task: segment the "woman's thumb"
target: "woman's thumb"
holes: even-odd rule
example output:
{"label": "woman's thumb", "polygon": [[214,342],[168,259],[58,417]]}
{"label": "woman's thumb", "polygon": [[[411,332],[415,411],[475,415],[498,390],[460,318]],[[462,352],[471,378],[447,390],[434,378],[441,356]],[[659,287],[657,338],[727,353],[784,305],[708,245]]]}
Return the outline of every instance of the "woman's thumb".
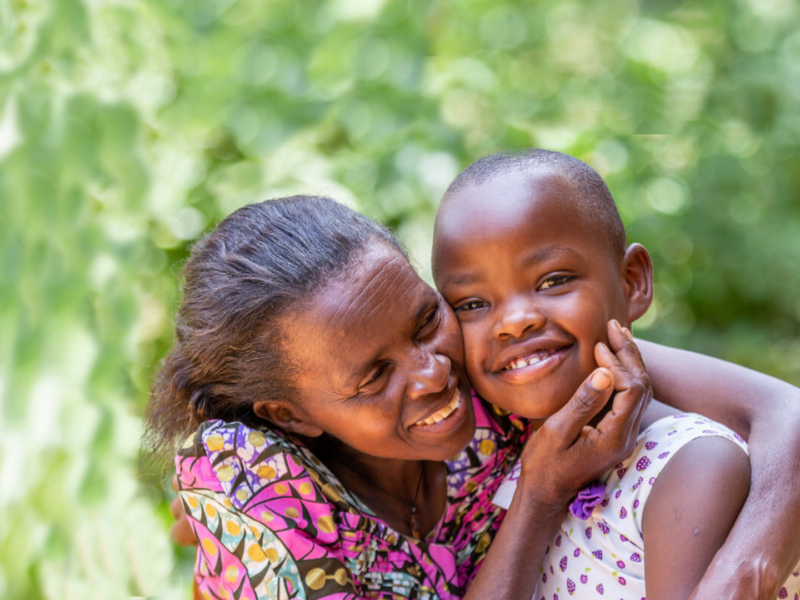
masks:
{"label": "woman's thumb", "polygon": [[547,421],[557,427],[572,441],[577,438],[585,425],[600,411],[607,401],[614,386],[614,377],[610,370],[603,368],[598,368],[587,377],[566,405]]}

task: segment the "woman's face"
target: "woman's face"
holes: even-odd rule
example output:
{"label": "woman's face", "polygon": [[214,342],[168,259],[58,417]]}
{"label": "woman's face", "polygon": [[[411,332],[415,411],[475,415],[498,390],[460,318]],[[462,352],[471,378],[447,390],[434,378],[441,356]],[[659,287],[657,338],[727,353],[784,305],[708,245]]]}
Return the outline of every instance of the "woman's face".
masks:
{"label": "woman's face", "polygon": [[462,336],[455,315],[439,293],[422,281],[407,261],[397,251],[377,243],[367,250],[356,266],[338,281],[327,285],[307,304],[284,324],[285,348],[294,366],[293,378],[299,391],[298,414],[306,423],[337,438],[352,448],[371,456],[411,460],[445,460],[459,453],[471,441],[475,427],[475,418],[464,366]]}

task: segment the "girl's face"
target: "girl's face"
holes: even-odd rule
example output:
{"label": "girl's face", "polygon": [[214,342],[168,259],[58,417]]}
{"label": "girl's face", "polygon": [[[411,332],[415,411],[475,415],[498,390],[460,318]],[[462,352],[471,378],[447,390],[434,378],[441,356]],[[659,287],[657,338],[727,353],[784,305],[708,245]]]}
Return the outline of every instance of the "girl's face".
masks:
{"label": "girl's face", "polygon": [[405,258],[395,251],[381,244],[374,244],[351,271],[340,280],[328,285],[282,326],[286,337],[284,344],[294,368],[292,375],[300,396],[295,410],[305,426],[330,434],[354,449],[375,457],[412,460],[445,460],[459,453],[471,441],[475,427],[475,418],[463,360],[463,343],[459,325],[452,311],[441,295],[421,280]]}
{"label": "girl's face", "polygon": [[434,249],[434,275],[441,292],[453,306],[461,324],[466,348],[467,370],[474,387],[483,398],[503,408],[532,419],[545,419],[563,407],[595,367],[595,347],[598,342],[607,343],[607,322],[613,318],[626,325],[643,314],[650,302],[638,292],[649,287],[649,258],[634,247],[622,257],[610,249],[603,230],[591,216],[573,184],[562,175],[546,172],[529,174],[524,172],[505,175],[457,192],[457,206],[439,214]]}

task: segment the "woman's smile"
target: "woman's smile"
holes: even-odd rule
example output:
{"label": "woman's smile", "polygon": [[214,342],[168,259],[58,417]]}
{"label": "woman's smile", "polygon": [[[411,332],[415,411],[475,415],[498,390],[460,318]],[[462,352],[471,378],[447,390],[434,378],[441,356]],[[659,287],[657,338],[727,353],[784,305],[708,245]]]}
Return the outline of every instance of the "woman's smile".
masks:
{"label": "woman's smile", "polygon": [[439,434],[451,431],[460,425],[461,421],[467,416],[466,404],[459,389],[456,388],[449,403],[445,406],[424,419],[419,421],[412,426],[414,432],[418,432],[428,434]]}

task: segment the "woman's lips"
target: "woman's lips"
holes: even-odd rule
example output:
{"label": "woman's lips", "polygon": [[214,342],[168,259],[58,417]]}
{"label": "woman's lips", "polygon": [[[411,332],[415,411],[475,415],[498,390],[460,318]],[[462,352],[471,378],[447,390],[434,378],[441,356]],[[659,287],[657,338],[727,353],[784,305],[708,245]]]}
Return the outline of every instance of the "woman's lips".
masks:
{"label": "woman's lips", "polygon": [[509,383],[515,384],[527,382],[537,377],[543,373],[555,367],[561,363],[573,347],[573,344],[552,350],[542,350],[531,353],[530,355],[513,360],[501,370],[494,372],[494,375]]}
{"label": "woman's lips", "polygon": [[460,424],[466,414],[466,404],[459,389],[457,387],[449,404],[432,415],[416,423],[412,426],[414,430],[427,433],[441,433],[452,430]]}

